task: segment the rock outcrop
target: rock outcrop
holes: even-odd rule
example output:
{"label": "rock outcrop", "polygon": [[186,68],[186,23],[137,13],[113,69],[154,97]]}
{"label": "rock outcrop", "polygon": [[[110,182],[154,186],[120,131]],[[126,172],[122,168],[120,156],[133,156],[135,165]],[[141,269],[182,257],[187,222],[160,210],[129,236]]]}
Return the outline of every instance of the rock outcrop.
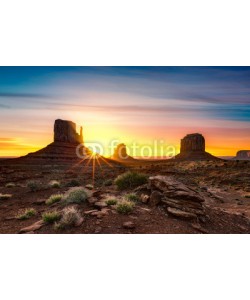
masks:
{"label": "rock outcrop", "polygon": [[195,190],[185,185],[171,176],[165,176],[158,175],[149,178],[149,184],[138,187],[134,191],[139,197],[142,202],[150,206],[154,206],[161,205],[165,207],[167,212],[168,213],[178,218],[204,220],[205,212],[203,205],[204,200],[202,196]]}
{"label": "rock outcrop", "polygon": [[152,194],[156,194],[157,190],[157,198],[159,199],[161,193],[161,201],[157,200],[157,203],[163,203],[167,208],[167,212],[177,217],[190,218],[198,218],[204,216],[204,211],[203,204],[204,200],[198,192],[188,187],[182,183],[170,176],[162,176],[154,176],[149,178],[149,189],[151,190]]}
{"label": "rock outcrop", "polygon": [[173,159],[182,160],[218,160],[220,159],[216,157],[205,151],[205,139],[202,134],[197,133],[193,133],[195,134],[190,134],[186,135],[182,140],[181,138],[181,145],[180,154],[179,154]]}
{"label": "rock outcrop", "polygon": [[90,153],[89,149],[82,145],[77,151],[77,146],[83,144],[83,137],[82,126],[80,130],[80,134],[78,134],[76,130],[76,126],[75,122],[57,119],[54,124],[54,142],[48,145],[44,148],[33,153],[30,153],[22,158],[22,160],[26,160],[31,163],[33,161],[38,163],[45,160],[50,161],[67,161],[78,160],[85,156],[87,157]]}
{"label": "rock outcrop", "polygon": [[71,121],[67,121],[59,119],[57,119],[56,121],[55,119],[54,130],[54,142],[61,142],[65,143],[78,144],[83,143],[83,139],[82,126],[80,129],[80,133],[79,135],[76,131],[76,125],[75,123]]}
{"label": "rock outcrop", "polygon": [[250,150],[241,150],[239,151],[238,151],[235,158],[232,159],[236,160],[250,160]]}

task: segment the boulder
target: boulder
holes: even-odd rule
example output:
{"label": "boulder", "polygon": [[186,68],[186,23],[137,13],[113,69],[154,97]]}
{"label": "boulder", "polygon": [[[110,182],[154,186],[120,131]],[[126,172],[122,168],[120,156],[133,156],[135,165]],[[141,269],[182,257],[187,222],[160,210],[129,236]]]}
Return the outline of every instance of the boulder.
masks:
{"label": "boulder", "polygon": [[149,185],[153,191],[150,197],[149,204],[152,200],[152,205],[162,203],[167,207],[167,211],[171,214],[177,217],[188,218],[192,218],[197,217],[204,216],[204,211],[203,204],[204,200],[198,192],[191,188],[185,185],[174,178],[170,176],[155,176],[149,178]]}
{"label": "boulder", "polygon": [[155,191],[152,192],[149,199],[149,205],[152,206],[157,206],[161,201],[163,197],[163,194],[160,192],[155,190]]}
{"label": "boulder", "polygon": [[194,202],[203,202],[204,200],[197,191],[194,190],[188,187],[182,183],[178,181],[172,177],[164,176],[158,175],[160,176],[149,177],[149,182],[151,189],[156,189],[162,191],[167,198],[174,199],[186,200]]}

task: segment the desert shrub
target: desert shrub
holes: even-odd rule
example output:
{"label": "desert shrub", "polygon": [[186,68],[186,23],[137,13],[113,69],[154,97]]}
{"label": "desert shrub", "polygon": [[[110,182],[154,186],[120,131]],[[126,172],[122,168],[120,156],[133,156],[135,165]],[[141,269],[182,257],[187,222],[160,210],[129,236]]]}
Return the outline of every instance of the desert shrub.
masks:
{"label": "desert shrub", "polygon": [[60,188],[61,185],[59,181],[53,180],[49,182],[49,186],[53,188]]}
{"label": "desert shrub", "polygon": [[34,181],[30,181],[27,183],[27,187],[31,190],[30,191],[34,192],[38,190],[39,190],[40,185],[39,182]]}
{"label": "desert shrub", "polygon": [[113,182],[112,179],[108,179],[104,181],[103,184],[105,186],[111,186]]}
{"label": "desert shrub", "polygon": [[73,203],[82,203],[86,201],[89,195],[88,195],[87,191],[83,188],[77,188],[70,190],[64,197],[64,201],[66,204]]}
{"label": "desert shrub", "polygon": [[129,188],[133,188],[141,185],[147,183],[147,176],[144,174],[134,172],[130,172],[130,171],[120,175],[116,178],[115,183],[117,185],[118,189],[123,190]]}
{"label": "desert shrub", "polygon": [[118,204],[116,208],[117,212],[121,214],[128,214],[132,211],[134,207],[134,203],[129,201],[124,200]]}
{"label": "desert shrub", "polygon": [[43,213],[42,218],[45,223],[53,223],[59,220],[60,220],[61,217],[59,212],[55,211],[50,211],[52,212],[47,212]]}
{"label": "desert shrub", "polygon": [[0,192],[0,200],[7,200],[11,198],[13,196],[10,194],[1,194]]}
{"label": "desert shrub", "polygon": [[55,228],[56,230],[61,229],[63,229],[71,227],[77,224],[81,219],[81,215],[79,211],[74,207],[66,207],[63,211],[62,216],[59,222],[55,223]]}
{"label": "desert shrub", "polygon": [[107,199],[105,202],[108,206],[115,205],[117,204],[117,200],[112,198],[111,199]]}
{"label": "desert shrub", "polygon": [[135,203],[139,201],[139,197],[135,194],[133,193],[129,193],[131,194],[128,194],[125,196],[128,201],[130,201],[135,202]]}
{"label": "desert shrub", "polygon": [[11,182],[9,184],[8,182],[5,186],[5,187],[10,188],[12,188],[16,186],[16,184]]}
{"label": "desert shrub", "polygon": [[17,219],[21,220],[25,220],[31,218],[31,217],[36,215],[36,213],[37,213],[35,209],[31,208],[27,208],[27,209],[20,211],[17,216]]}
{"label": "desert shrub", "polygon": [[54,194],[53,196],[52,194],[46,202],[47,205],[51,205],[62,200],[63,196],[62,194]]}
{"label": "desert shrub", "polygon": [[73,179],[67,183],[66,186],[69,187],[77,187],[81,185],[79,181],[75,179]]}

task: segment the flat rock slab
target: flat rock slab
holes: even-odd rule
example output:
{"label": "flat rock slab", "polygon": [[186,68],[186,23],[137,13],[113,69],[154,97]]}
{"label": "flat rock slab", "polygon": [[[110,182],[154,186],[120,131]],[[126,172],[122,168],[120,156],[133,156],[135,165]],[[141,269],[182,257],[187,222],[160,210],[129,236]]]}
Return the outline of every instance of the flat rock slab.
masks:
{"label": "flat rock slab", "polygon": [[149,180],[150,187],[153,191],[154,189],[162,191],[166,197],[172,199],[180,199],[192,201],[197,202],[204,202],[204,200],[199,193],[191,188],[188,187],[181,182],[178,181],[174,178],[170,176],[163,176],[159,175],[159,176],[150,177]]}
{"label": "flat rock slab", "polygon": [[197,218],[196,214],[188,212],[187,212],[177,209],[170,207],[167,208],[168,213],[169,213],[174,216],[179,218],[190,219],[195,219]]}
{"label": "flat rock slab", "polygon": [[39,220],[41,221],[38,221],[31,225],[27,227],[23,228],[18,232],[21,233],[25,233],[35,231],[39,229],[46,224],[42,221],[44,220]]}

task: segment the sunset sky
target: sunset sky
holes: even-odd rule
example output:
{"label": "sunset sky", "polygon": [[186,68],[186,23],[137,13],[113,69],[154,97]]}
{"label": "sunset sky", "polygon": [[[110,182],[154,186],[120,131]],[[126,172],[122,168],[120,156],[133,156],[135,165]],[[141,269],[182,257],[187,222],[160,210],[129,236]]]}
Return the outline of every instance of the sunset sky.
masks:
{"label": "sunset sky", "polygon": [[[39,149],[53,141],[53,126],[54,120],[59,118],[72,121],[83,126],[84,138],[86,142],[98,142],[104,145],[105,151],[104,155],[109,156],[108,146],[113,139],[126,144],[129,148],[132,142],[136,142],[142,147],[146,145],[152,146],[155,140],[162,141],[163,146],[174,145],[179,153],[180,139],[189,133],[199,132],[203,134],[206,140],[206,151],[218,156],[235,155],[239,149],[250,149],[250,67],[0,67],[0,156],[20,156]],[[141,155],[139,149],[136,155]]]}

